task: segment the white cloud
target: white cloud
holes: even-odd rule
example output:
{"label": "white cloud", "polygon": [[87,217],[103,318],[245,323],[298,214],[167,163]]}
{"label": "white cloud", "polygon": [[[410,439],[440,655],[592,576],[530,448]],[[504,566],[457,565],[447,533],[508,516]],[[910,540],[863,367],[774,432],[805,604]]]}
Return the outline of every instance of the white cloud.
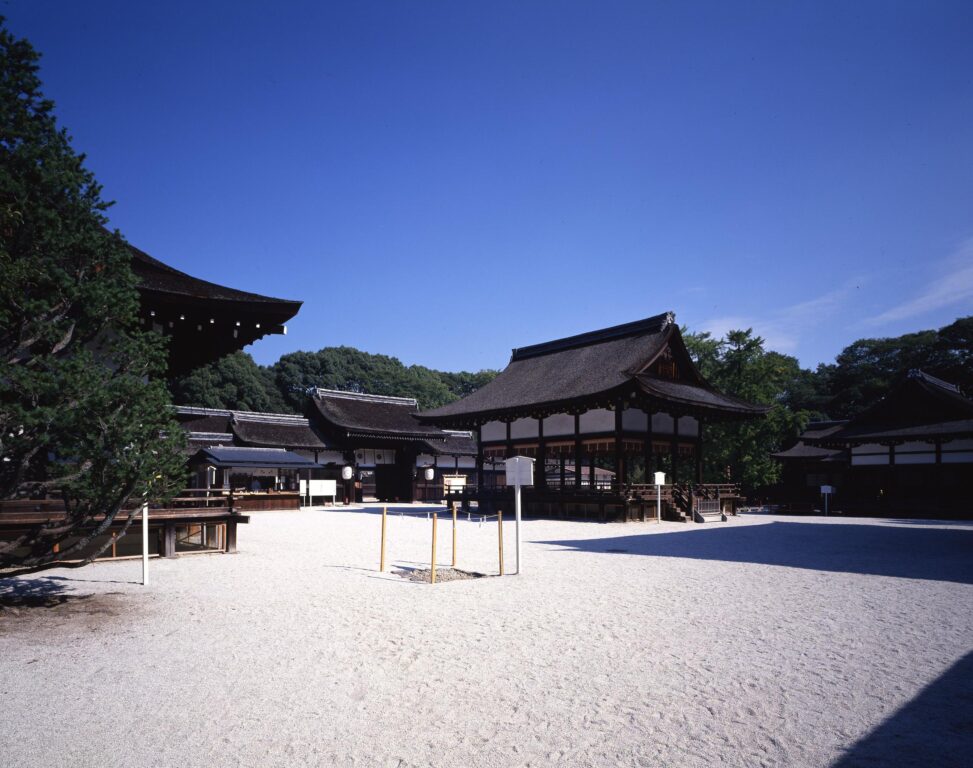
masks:
{"label": "white cloud", "polygon": [[785,308],[772,310],[763,317],[739,315],[714,318],[702,324],[703,330],[710,332],[714,337],[721,338],[730,330],[753,328],[755,334],[764,338],[766,348],[785,353],[793,353],[798,349],[802,335],[811,330],[824,319],[830,317],[851,295],[858,281],[853,279],[843,286],[816,297]]}
{"label": "white cloud", "polygon": [[973,303],[973,237],[961,244],[945,262],[944,274],[925,285],[915,297],[897,305],[865,321],[865,325],[874,326],[919,316],[938,309],[954,305],[964,301]]}

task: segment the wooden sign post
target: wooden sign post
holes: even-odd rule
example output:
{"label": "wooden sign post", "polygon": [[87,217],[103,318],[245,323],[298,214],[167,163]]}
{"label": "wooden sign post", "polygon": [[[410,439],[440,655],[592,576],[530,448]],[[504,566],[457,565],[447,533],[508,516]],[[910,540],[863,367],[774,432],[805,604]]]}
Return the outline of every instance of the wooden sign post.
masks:
{"label": "wooden sign post", "polygon": [[533,475],[534,459],[521,456],[515,456],[505,460],[506,482],[507,486],[514,486],[515,492],[515,539],[516,571],[518,575],[521,571],[521,486],[533,486]]}
{"label": "wooden sign post", "polygon": [[437,513],[433,513],[432,518],[432,542],[430,584],[436,584],[436,550],[437,528]]}
{"label": "wooden sign post", "polygon": [[499,575],[504,576],[503,540],[503,529],[502,510],[498,510],[498,532],[499,554]]}
{"label": "wooden sign post", "polygon": [[384,572],[386,559],[386,542],[387,520],[387,507],[383,507],[381,527],[381,540],[380,563],[380,572]]}
{"label": "wooden sign post", "polygon": [[456,569],[457,563],[457,503],[453,501],[452,506],[452,561],[451,566]]}

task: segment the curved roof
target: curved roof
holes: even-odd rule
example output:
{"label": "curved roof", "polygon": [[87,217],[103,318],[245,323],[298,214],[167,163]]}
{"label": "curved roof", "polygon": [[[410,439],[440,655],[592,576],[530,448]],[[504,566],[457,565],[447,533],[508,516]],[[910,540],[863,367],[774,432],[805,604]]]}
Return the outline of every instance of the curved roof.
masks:
{"label": "curved roof", "polygon": [[437,428],[420,423],[416,418],[418,408],[416,399],[322,389],[317,389],[313,392],[311,400],[314,409],[332,431],[337,431],[348,437],[360,437],[380,439],[433,440],[444,441],[445,434]]}
{"label": "curved roof", "polygon": [[[671,408],[729,417],[761,415],[769,409],[719,393],[708,384],[693,364],[670,311],[638,321],[514,350],[509,365],[492,381],[463,399],[419,414],[422,420],[443,425],[481,422],[495,418],[514,418],[532,411],[547,411],[588,406],[598,399],[621,394]],[[678,366],[680,381],[663,378],[650,372],[650,367],[668,350]]]}
{"label": "curved roof", "polygon": [[833,446],[879,442],[892,442],[910,440],[950,439],[973,436],[973,400],[964,396],[958,386],[944,381],[920,370],[912,370],[881,399],[837,430],[817,437],[801,436],[816,445]]}

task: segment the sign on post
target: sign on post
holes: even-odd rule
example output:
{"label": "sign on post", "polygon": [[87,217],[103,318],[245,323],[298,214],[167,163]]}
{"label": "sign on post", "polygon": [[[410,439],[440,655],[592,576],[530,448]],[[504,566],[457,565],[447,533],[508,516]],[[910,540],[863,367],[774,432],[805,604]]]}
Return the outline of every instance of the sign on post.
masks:
{"label": "sign on post", "polygon": [[661,486],[665,485],[665,472],[654,472],[654,484],[656,485],[657,495],[657,523],[661,523]]}
{"label": "sign on post", "polygon": [[825,516],[828,516],[829,497],[834,493],[834,487],[830,485],[821,485],[821,492],[824,497],[824,512]]}
{"label": "sign on post", "polygon": [[520,574],[521,560],[521,532],[520,528],[521,516],[521,487],[534,485],[533,477],[534,459],[522,456],[515,456],[505,460],[506,480],[507,486],[514,486],[515,492],[515,526],[516,540],[515,544],[516,562],[516,573]]}

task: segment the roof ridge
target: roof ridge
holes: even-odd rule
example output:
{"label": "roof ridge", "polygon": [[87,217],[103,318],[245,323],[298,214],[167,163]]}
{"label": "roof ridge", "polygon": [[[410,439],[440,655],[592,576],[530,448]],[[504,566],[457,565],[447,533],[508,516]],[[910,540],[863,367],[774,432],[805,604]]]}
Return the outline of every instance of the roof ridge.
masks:
{"label": "roof ridge", "polygon": [[251,417],[293,419],[300,419],[306,421],[306,418],[298,414],[286,414],[266,412],[247,411],[228,409],[219,409],[196,406],[175,405],[171,406],[180,414],[191,415],[216,415],[232,417],[236,417],[243,416],[244,418]]}
{"label": "roof ridge", "polygon": [[907,378],[912,379],[921,380],[947,390],[958,394],[962,394],[959,386],[936,377],[920,369],[916,368],[908,371]]}
{"label": "roof ridge", "polygon": [[675,322],[675,312],[668,311],[650,317],[635,321],[523,347],[512,349],[511,362],[528,358],[546,355],[551,353],[605,342],[642,334],[659,333]]}
{"label": "roof ridge", "polygon": [[407,405],[418,407],[418,403],[416,398],[373,394],[339,390],[334,390],[322,388],[314,388],[315,396],[325,396],[353,400],[401,405]]}
{"label": "roof ridge", "polygon": [[301,425],[309,424],[309,420],[305,417],[294,414],[274,414],[255,412],[246,412],[234,411],[233,414],[234,421],[254,422]]}

